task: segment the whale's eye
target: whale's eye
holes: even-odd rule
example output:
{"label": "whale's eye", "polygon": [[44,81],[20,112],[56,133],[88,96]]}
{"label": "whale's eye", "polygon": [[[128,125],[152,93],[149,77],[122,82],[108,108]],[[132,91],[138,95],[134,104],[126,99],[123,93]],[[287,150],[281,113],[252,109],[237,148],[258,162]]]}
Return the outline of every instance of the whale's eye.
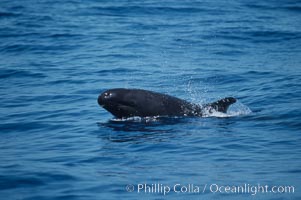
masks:
{"label": "whale's eye", "polygon": [[105,92],[104,95],[105,98],[110,98],[112,95],[113,94],[109,92]]}

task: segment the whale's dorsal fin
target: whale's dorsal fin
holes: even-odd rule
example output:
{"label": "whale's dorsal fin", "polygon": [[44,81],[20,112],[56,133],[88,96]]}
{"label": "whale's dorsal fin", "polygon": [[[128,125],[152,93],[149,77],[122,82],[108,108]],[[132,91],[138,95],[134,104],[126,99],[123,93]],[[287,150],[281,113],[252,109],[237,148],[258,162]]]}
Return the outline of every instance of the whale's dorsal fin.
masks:
{"label": "whale's dorsal fin", "polygon": [[232,97],[228,97],[224,98],[215,102],[205,105],[211,108],[209,109],[213,109],[219,112],[221,112],[226,113],[228,108],[229,108],[230,105],[236,102],[236,99]]}

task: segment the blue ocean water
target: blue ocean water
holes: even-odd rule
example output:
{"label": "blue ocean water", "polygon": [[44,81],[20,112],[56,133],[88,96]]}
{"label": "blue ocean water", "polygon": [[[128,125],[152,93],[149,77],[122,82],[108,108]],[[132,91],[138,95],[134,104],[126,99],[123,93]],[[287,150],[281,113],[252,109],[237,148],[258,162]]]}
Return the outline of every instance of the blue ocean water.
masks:
{"label": "blue ocean water", "polygon": [[[301,199],[301,119],[301,2],[292,0],[248,1],[239,0],[223,1],[212,0],[196,1],[190,0],[182,1],[170,0],[166,1],[148,0],[144,1],[50,0],[29,0],[23,1],[1,0],[0,5],[0,112],[0,199],[45,200],[56,199],[212,199]],[[231,107],[227,117],[181,118],[124,121],[112,120],[113,116],[97,105],[97,97],[103,91],[114,87],[141,88],[168,94],[197,103],[206,103],[228,96],[236,97],[240,101]],[[213,191],[217,186],[257,186],[257,184],[280,187],[280,192],[242,192]],[[169,193],[164,195],[161,190],[153,191],[155,186],[172,188]],[[200,193],[185,191],[185,187],[200,188]],[[176,183],[184,187],[182,192],[172,191]],[[294,192],[282,192],[284,186],[294,186]],[[138,186],[147,188],[138,191]]]}

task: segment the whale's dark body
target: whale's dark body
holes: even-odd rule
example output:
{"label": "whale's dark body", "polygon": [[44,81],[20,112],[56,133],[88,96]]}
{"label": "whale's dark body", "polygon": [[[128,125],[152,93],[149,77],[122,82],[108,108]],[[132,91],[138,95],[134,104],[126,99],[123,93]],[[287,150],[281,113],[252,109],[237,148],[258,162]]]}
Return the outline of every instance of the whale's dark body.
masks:
{"label": "whale's dark body", "polygon": [[108,90],[99,95],[98,100],[98,104],[118,118],[126,118],[136,116],[142,117],[155,116],[204,116],[205,113],[210,113],[216,111],[225,113],[230,105],[236,102],[236,99],[232,97],[228,97],[215,102],[203,105],[199,105],[191,103],[181,99],[164,94],[140,89],[130,89],[118,88]]}

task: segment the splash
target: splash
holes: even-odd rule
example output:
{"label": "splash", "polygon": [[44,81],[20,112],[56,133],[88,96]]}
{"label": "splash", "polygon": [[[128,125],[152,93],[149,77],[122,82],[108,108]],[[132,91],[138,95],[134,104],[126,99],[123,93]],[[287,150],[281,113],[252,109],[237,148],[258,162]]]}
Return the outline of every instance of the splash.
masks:
{"label": "splash", "polygon": [[145,117],[133,116],[135,117],[121,118],[116,118],[110,119],[110,121],[115,122],[143,122],[147,123],[152,122],[156,122],[160,120],[160,119],[164,117],[160,116],[157,116]]}
{"label": "splash", "polygon": [[207,112],[205,110],[205,114],[204,117],[219,117],[217,118],[233,117],[238,116],[247,115],[253,112],[251,110],[249,107],[238,101],[236,103],[231,105],[228,110],[227,113],[217,112],[218,111],[212,112],[213,111]]}
{"label": "splash", "polygon": [[[186,87],[186,91],[189,95],[187,96],[190,96],[190,101],[194,103],[199,105],[203,105],[209,102],[217,101],[215,100],[217,99],[221,99],[221,97],[214,97],[214,94],[211,94],[210,85],[206,84],[206,82],[201,82],[197,79],[193,79],[193,78],[191,75],[187,81]],[[228,110],[227,113],[224,113],[216,111],[209,110],[205,110],[202,117],[219,117],[217,118],[232,117],[246,115],[252,113],[251,109],[249,107],[238,101],[237,102],[231,105]],[[201,83],[203,87],[200,88],[198,87]],[[212,96],[209,99],[208,96]]]}
{"label": "splash", "polygon": [[[199,105],[207,103],[206,102],[206,97],[209,91],[209,87],[204,83],[203,82],[201,84],[200,81],[199,80],[195,80],[190,76],[185,89],[188,94],[189,98],[190,99],[185,99],[191,102],[193,102],[199,104]],[[199,85],[202,84],[203,87],[199,88],[198,85]]]}
{"label": "splash", "polygon": [[231,105],[227,113],[229,114],[227,115],[234,116],[247,115],[253,112],[252,111],[250,108],[239,101],[238,100],[235,104]]}

